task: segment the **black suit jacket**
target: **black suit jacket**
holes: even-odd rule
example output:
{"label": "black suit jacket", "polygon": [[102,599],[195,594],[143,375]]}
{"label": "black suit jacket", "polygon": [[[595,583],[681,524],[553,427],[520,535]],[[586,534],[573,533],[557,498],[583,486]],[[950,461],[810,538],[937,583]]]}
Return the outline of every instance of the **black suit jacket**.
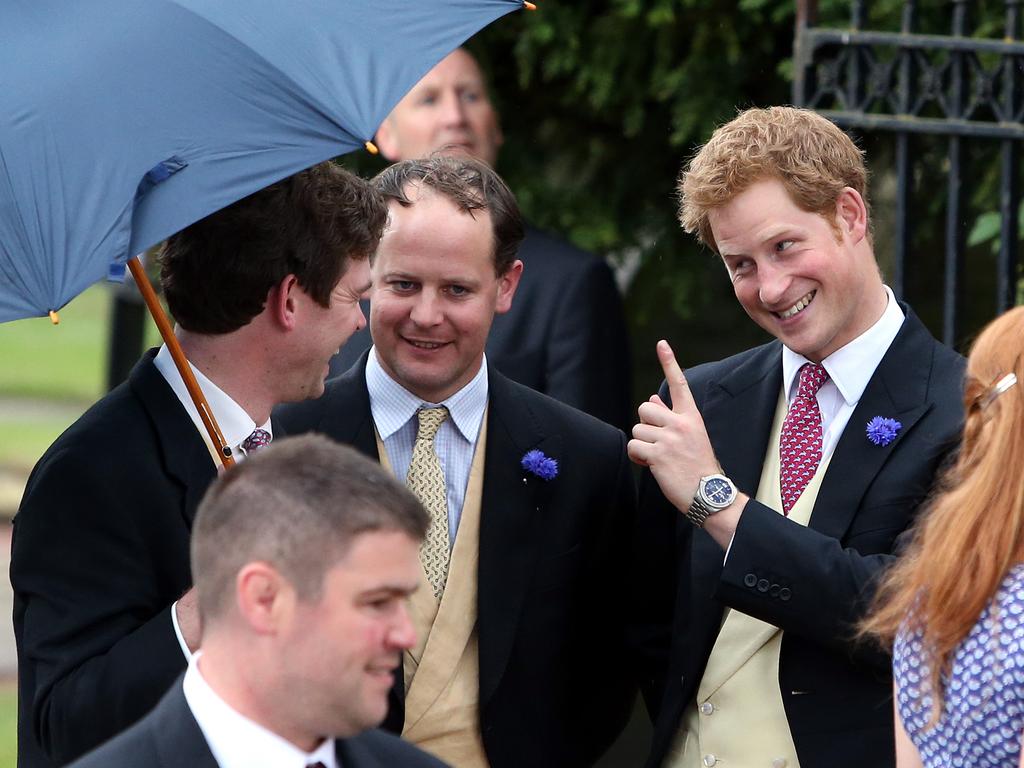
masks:
{"label": "black suit jacket", "polygon": [[149,711],[187,665],[172,628],[169,607],[190,585],[189,534],[196,507],[216,472],[211,455],[179,400],[152,363],[152,351],[134,368],[129,379],[92,407],[51,446],[32,472],[15,521],[10,575],[14,590],[14,627],[19,659],[18,765],[22,768],[39,768],[66,763],[123,730]]}
{"label": "black suit jacket", "polygon": [[[179,679],[152,711],[128,730],[72,764],[71,768],[218,768],[201,730],[189,707]],[[341,768],[444,768],[445,764],[397,738],[380,730],[371,730],[349,739],[336,741],[336,754]]]}
{"label": "black suit jacket", "polygon": [[[620,544],[633,522],[636,495],[621,433],[591,417],[515,383],[490,368],[489,373],[489,416],[480,529],[478,584],[478,623],[481,729],[486,752],[492,768],[566,768],[591,765],[612,742],[627,720],[634,690],[624,657],[623,613],[626,602],[624,573],[616,567],[625,551]],[[319,431],[378,459],[365,377],[365,355],[357,366],[331,383],[320,400],[283,407],[277,415],[277,425],[288,432]],[[519,465],[524,454],[534,448],[559,461],[559,476],[547,482],[528,474]],[[400,733],[404,717],[400,679],[385,726]]]}
{"label": "black suit jacket", "polygon": [[[525,268],[510,311],[495,317],[487,342],[488,361],[507,377],[623,429],[630,429],[633,415],[629,339],[621,298],[606,261],[529,226],[518,254]],[[367,328],[352,336],[331,364],[331,376],[337,376],[350,369],[372,342]]]}
{"label": "black suit jacket", "polygon": [[[662,764],[686,707],[694,699],[727,606],[782,628],[779,687],[802,768],[884,767],[894,765],[890,659],[872,646],[852,642],[855,625],[864,613],[881,570],[892,561],[899,536],[908,529],[943,460],[959,438],[962,415],[961,397],[964,360],[934,339],[905,305],[906,320],[870,381],[836,447],[806,528],[753,500],[744,508],[725,566],[723,551],[705,531],[697,530],[665,500],[649,472],[642,478],[641,517],[635,555],[638,583],[666,587],[643,591],[636,640],[647,666],[646,697],[656,725],[649,766]],[[748,495],[755,496],[782,382],[781,344],[774,342],[728,359],[688,370],[687,379],[724,472]],[[894,442],[877,447],[866,438],[865,425],[873,416],[893,417],[903,424]]]}

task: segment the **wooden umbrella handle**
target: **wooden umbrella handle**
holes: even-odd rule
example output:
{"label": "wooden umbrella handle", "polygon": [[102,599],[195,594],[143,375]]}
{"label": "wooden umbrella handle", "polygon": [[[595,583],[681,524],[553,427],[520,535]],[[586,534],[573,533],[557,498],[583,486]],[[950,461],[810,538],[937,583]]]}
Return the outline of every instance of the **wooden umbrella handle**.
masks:
{"label": "wooden umbrella handle", "polygon": [[172,327],[138,256],[128,260],[127,265],[153,318],[179,372],[224,467],[229,468],[235,463],[214,416],[173,331]]}

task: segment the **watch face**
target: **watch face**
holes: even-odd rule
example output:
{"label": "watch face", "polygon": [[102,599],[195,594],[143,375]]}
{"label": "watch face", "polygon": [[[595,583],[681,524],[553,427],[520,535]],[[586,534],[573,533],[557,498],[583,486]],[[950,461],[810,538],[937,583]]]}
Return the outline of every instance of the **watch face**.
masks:
{"label": "watch face", "polygon": [[733,489],[728,480],[716,477],[708,480],[705,484],[703,490],[703,495],[712,503],[718,505],[726,505],[731,503],[734,494]]}

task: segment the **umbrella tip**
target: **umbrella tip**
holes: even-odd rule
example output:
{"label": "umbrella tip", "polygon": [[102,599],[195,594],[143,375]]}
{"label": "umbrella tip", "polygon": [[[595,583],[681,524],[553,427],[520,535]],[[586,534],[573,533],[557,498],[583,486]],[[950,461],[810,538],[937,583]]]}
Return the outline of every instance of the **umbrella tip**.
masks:
{"label": "umbrella tip", "polygon": [[53,325],[59,325],[60,319],[58,314],[55,310],[50,310],[48,314],[51,321]]}
{"label": "umbrella tip", "polygon": [[364,146],[369,153],[375,155],[379,154],[379,150],[373,142],[369,140],[365,142]]}
{"label": "umbrella tip", "polygon": [[523,3],[524,9],[530,11],[537,11],[537,6],[533,3],[528,0],[524,0]]}

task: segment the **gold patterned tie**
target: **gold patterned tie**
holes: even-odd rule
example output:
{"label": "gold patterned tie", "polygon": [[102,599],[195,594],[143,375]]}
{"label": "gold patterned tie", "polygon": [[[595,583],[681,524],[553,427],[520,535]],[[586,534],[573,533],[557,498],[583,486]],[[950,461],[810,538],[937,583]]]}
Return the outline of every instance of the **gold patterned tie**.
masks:
{"label": "gold patterned tie", "polygon": [[420,548],[421,561],[436,597],[440,599],[444,591],[448,570],[450,552],[446,484],[442,465],[434,447],[434,439],[441,425],[449,415],[446,407],[420,409],[417,413],[419,425],[406,482],[408,488],[419,500],[430,516],[431,520],[427,534]]}

